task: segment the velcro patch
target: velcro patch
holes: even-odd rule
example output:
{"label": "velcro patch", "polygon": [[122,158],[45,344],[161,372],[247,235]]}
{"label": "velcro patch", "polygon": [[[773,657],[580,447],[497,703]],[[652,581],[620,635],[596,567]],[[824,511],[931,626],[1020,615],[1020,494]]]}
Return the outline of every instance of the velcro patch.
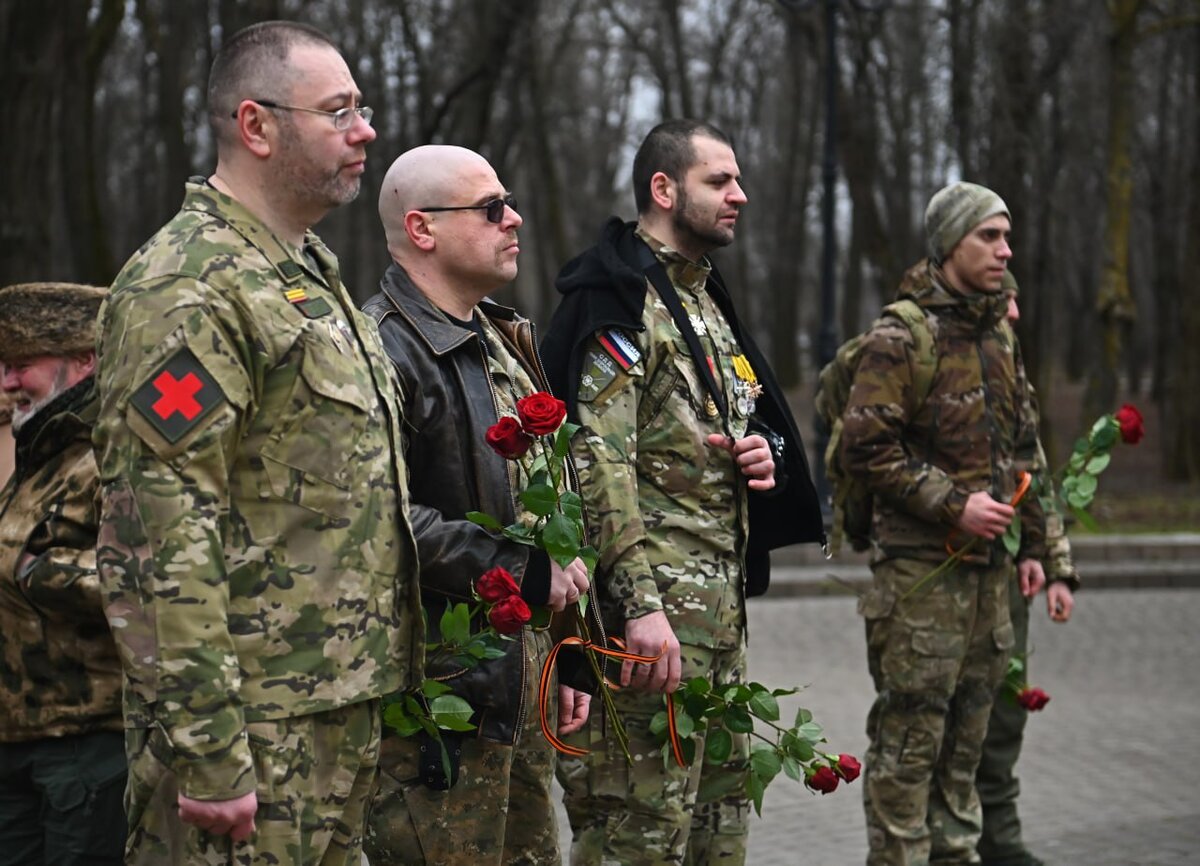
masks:
{"label": "velcro patch", "polygon": [[634,343],[619,329],[613,328],[595,335],[598,341],[608,354],[620,365],[622,369],[627,371],[641,359],[641,353]]}
{"label": "velcro patch", "polygon": [[202,365],[190,349],[183,347],[168,359],[132,395],[131,404],[169,443],[174,444],[195,427],[214,409],[227,402],[226,396],[216,381]]}
{"label": "velcro patch", "polygon": [[618,374],[619,370],[617,363],[606,352],[592,346],[585,352],[578,392],[578,399],[585,403],[591,403],[614,381]]}

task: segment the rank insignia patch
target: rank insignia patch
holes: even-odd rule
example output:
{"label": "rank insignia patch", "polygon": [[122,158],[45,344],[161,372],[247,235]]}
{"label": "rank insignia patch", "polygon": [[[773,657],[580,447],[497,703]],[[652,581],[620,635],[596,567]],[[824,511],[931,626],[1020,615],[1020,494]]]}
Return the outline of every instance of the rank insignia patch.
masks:
{"label": "rank insignia patch", "polygon": [[133,395],[131,402],[134,407],[169,443],[174,444],[195,427],[214,409],[226,402],[226,396],[215,380],[200,363],[191,350],[185,347],[179,350],[157,369]]}

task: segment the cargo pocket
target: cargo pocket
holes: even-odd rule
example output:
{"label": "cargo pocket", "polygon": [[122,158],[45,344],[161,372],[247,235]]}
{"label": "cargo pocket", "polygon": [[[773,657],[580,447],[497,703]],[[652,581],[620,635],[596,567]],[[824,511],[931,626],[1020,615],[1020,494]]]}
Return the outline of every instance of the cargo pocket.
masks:
{"label": "cargo pocket", "polygon": [[948,695],[953,693],[966,648],[966,635],[950,631],[931,629],[915,629],[911,637],[912,662],[905,691],[909,692]]}

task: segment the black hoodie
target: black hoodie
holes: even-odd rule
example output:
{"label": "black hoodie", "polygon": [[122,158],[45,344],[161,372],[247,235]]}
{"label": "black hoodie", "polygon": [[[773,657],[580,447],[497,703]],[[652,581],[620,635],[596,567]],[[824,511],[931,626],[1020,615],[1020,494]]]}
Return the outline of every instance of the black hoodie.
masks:
{"label": "black hoodie", "polygon": [[[636,225],[613,217],[605,225],[598,243],[563,266],[555,285],[563,297],[539,348],[552,390],[566,400],[570,417],[577,422],[577,384],[580,379],[584,349],[589,338],[602,328],[617,327],[640,332],[648,279],[639,264],[644,258],[645,245],[635,234]],[[746,560],[746,596],[765,594],[769,584],[769,550],[792,544],[825,541],[821,511],[798,428],[774,375],[758,347],[742,328],[720,274],[713,267],[706,288],[729,323],[740,346],[758,376],[763,392],[756,404],[754,419],[783,438],[784,452],[782,467],[777,458],[775,490],[764,493],[749,491],[750,530]]]}

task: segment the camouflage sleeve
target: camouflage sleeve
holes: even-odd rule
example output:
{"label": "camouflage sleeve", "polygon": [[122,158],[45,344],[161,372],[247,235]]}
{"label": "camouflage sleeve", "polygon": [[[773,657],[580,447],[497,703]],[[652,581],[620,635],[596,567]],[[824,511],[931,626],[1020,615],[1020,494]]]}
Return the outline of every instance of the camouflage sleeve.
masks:
{"label": "camouflage sleeve", "polygon": [[616,602],[626,621],[664,609],[645,551],[646,530],[640,505],[637,479],[638,409],[651,360],[650,350],[640,343],[641,359],[627,369],[619,369],[594,336],[584,346],[583,380],[573,386],[579,388],[578,417],[581,429],[573,439],[573,456],[579,476],[591,542],[601,553],[597,572],[604,584],[603,593]]}
{"label": "camouflage sleeve", "polygon": [[126,686],[149,717],[142,721],[162,728],[170,741],[180,792],[195,799],[230,799],[254,790],[255,781],[239,697],[240,673],[227,619],[229,600],[224,543],[228,523],[232,466],[243,420],[253,401],[249,363],[236,348],[266,345],[254,334],[241,332],[240,318],[216,293],[192,279],[172,278],[115,290],[104,312],[97,378],[101,403],[96,435],[102,491],[99,561],[109,617],[126,672]]}
{"label": "camouflage sleeve", "polygon": [[904,441],[908,418],[909,393],[913,386],[913,338],[905,324],[882,319],[865,335],[858,366],[845,409],[841,442],[843,463],[849,473],[862,479],[873,493],[894,503],[898,507],[926,521],[955,525],[961,515],[968,493],[957,488],[946,471],[910,453]]}
{"label": "camouflage sleeve", "polygon": [[99,505],[99,489],[95,481],[94,463],[89,452],[86,461],[91,473],[73,472],[71,481],[76,487],[75,494],[55,504],[55,517],[38,525],[27,542],[25,552],[35,556],[18,575],[34,605],[48,608],[63,616],[78,614],[81,620],[86,621],[97,615],[103,606],[96,564],[95,532]]}

